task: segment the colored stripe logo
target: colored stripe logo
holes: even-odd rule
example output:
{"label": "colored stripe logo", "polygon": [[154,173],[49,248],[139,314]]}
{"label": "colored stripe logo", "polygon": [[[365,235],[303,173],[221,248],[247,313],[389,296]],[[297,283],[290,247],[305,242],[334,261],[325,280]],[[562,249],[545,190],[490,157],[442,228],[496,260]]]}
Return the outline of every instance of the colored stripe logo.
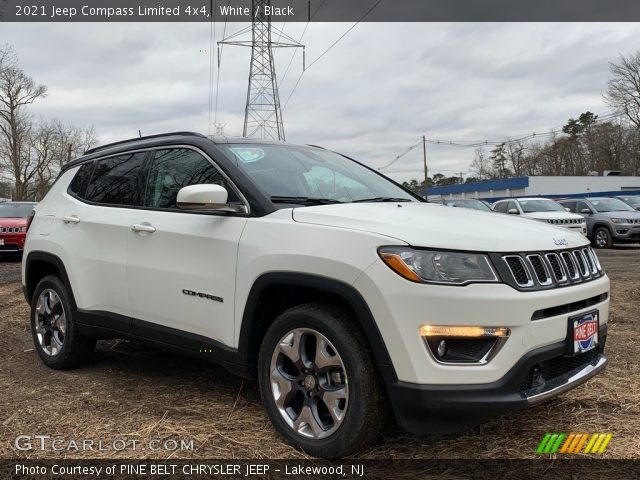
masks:
{"label": "colored stripe logo", "polygon": [[572,433],[568,435],[564,433],[546,433],[536,450],[536,454],[553,454],[557,453],[564,454],[602,454],[607,447],[613,436],[611,433]]}

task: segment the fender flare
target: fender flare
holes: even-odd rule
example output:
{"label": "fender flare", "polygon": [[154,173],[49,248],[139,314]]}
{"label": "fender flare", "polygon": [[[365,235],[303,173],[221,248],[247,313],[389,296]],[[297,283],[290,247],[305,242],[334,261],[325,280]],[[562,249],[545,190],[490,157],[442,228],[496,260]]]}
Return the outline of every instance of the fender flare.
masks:
{"label": "fender flare", "polygon": [[362,327],[376,362],[380,366],[388,373],[389,368],[393,369],[393,365],[384,341],[374,318],[366,302],[362,296],[353,286],[341,281],[317,275],[293,272],[269,272],[258,277],[252,286],[246,302],[242,318],[238,346],[238,352],[242,360],[248,364],[249,360],[249,347],[251,343],[252,328],[257,320],[256,315],[259,299],[266,288],[278,285],[293,285],[317,290],[337,296],[347,302],[356,314],[356,319]]}
{"label": "fender flare", "polygon": [[34,292],[29,292],[28,287],[30,280],[29,276],[30,274],[30,265],[35,261],[40,261],[54,265],[60,273],[63,283],[67,287],[71,302],[75,310],[76,306],[75,300],[67,272],[63,261],[57,256],[53,254],[41,251],[33,251],[29,253],[24,261],[25,265],[25,275],[23,287],[23,292],[28,303],[30,304],[32,299],[29,296]]}

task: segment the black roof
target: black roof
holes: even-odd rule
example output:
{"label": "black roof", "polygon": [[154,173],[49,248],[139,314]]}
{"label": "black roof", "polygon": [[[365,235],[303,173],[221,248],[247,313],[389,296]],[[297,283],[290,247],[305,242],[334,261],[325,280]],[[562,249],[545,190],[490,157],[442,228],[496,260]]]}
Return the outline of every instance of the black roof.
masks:
{"label": "black roof", "polygon": [[286,144],[285,142],[281,142],[262,139],[239,137],[222,137],[208,136],[195,132],[179,131],[133,138],[99,146],[87,150],[84,155],[66,164],[62,170],[63,172],[85,161],[100,157],[109,154],[114,154],[134,149],[140,149],[158,146],[177,144],[185,142],[196,144],[204,142],[210,142],[210,144]]}

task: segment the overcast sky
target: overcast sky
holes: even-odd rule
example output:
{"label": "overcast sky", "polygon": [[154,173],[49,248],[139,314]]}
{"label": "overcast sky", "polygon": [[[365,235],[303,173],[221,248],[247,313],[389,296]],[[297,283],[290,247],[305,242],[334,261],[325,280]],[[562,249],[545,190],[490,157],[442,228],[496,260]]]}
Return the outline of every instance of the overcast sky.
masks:
{"label": "overcast sky", "polygon": [[[341,151],[376,168],[386,165],[424,134],[433,139],[466,141],[495,140],[557,128],[586,110],[602,115],[608,111],[601,97],[609,77],[608,62],[639,48],[640,24],[437,24],[361,23],[304,74],[283,115],[288,142],[312,143]],[[136,136],[139,129],[145,134],[176,130],[192,130],[208,133],[209,103],[209,53],[209,23],[19,24],[4,24],[0,34],[0,42],[13,45],[26,72],[48,87],[50,95],[33,106],[32,113],[47,118],[55,117],[80,126],[94,126],[102,143]],[[242,47],[223,48],[217,117],[228,136],[241,135],[250,50]],[[429,174],[466,172],[473,157],[473,148],[428,145]],[[308,65],[353,24],[313,24],[309,26],[302,42],[306,44]],[[301,54],[296,56],[286,77],[282,78],[293,52],[283,49],[275,52],[283,105],[302,70]],[[400,181],[422,177],[422,152],[417,148],[383,172]],[[285,24],[285,32],[298,39],[305,24]],[[228,24],[227,35],[247,25]],[[216,26],[218,40],[222,36],[223,23]]]}

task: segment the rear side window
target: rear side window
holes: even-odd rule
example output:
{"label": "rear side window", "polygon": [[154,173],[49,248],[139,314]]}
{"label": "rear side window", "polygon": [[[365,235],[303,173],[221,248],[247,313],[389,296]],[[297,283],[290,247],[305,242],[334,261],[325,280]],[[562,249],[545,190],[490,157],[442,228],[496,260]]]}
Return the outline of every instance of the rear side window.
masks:
{"label": "rear side window", "polygon": [[114,205],[133,206],[140,205],[140,199],[143,186],[143,166],[146,153],[128,154],[95,161],[94,171],[85,196],[87,200],[97,203]]}
{"label": "rear side window", "polygon": [[78,170],[69,187],[68,192],[80,198],[84,198],[85,193],[90,180],[92,171],[94,166],[93,162],[89,162],[82,165]]}
{"label": "rear side window", "polygon": [[176,202],[178,191],[185,186],[200,184],[217,184],[228,190],[228,202],[237,202],[239,199],[221,174],[207,159],[197,152],[189,149],[175,149],[159,150],[155,152],[149,171],[144,206],[163,209],[176,209]]}

